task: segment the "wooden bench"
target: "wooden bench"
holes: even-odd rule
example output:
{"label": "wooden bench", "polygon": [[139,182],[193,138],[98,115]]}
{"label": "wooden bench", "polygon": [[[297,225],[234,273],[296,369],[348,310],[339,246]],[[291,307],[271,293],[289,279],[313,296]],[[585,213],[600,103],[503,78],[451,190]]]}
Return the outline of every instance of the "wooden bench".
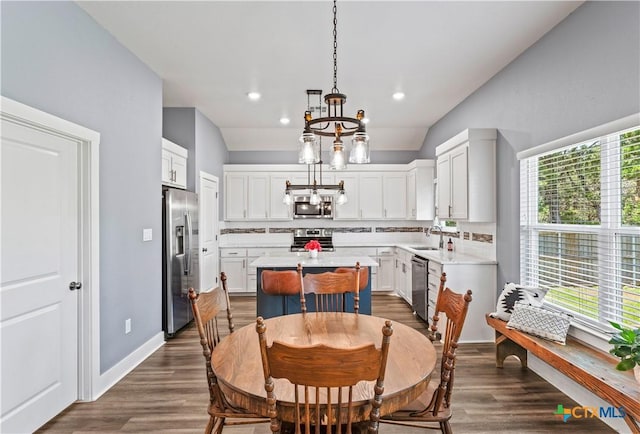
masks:
{"label": "wooden bench", "polygon": [[580,342],[569,336],[565,346],[515,330],[508,329],[505,321],[490,317],[487,313],[486,320],[488,325],[496,330],[496,366],[501,369],[506,357],[513,355],[519,358],[522,368],[527,368],[527,351],[536,356],[612,405],[615,409],[624,408],[624,420],[634,434],[640,434],[640,428],[637,421],[640,421],[640,386],[634,377],[632,371],[618,371],[614,368],[619,359],[607,353]]}

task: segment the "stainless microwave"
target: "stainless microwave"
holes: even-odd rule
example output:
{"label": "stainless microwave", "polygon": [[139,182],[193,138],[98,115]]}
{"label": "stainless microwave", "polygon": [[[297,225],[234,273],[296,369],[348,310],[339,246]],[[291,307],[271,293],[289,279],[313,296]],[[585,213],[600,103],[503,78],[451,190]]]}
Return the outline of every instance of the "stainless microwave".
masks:
{"label": "stainless microwave", "polygon": [[332,196],[321,196],[319,204],[314,205],[310,203],[310,195],[305,195],[303,196],[295,196],[293,204],[293,219],[300,219],[323,218],[332,219],[333,217],[333,200]]}

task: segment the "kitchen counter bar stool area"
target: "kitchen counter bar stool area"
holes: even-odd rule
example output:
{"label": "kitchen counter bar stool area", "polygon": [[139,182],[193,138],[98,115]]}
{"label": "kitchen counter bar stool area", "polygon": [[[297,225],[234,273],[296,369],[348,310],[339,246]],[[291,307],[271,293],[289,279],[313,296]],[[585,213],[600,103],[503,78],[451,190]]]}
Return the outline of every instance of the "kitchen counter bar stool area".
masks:
{"label": "kitchen counter bar stool area", "polygon": [[[281,255],[261,256],[250,264],[257,269],[256,308],[256,316],[267,318],[303,312],[303,306],[309,311],[324,310],[338,310],[348,312],[356,312],[371,315],[371,267],[377,267],[379,263],[367,256],[342,256],[331,252],[323,253],[317,258],[309,258],[308,254],[298,253],[288,253]],[[294,274],[289,273],[290,278],[284,279],[287,274],[280,275],[279,282],[274,281],[275,271],[295,271],[302,266],[303,278],[301,284],[307,297],[302,298],[296,291],[299,287],[297,282],[292,281]],[[329,298],[335,298],[334,294],[318,296],[322,292],[332,292],[322,288],[336,287],[340,281],[337,295],[339,306],[335,308],[321,305]],[[329,273],[322,277],[311,276],[311,274],[318,275]],[[266,290],[262,285],[268,283]],[[266,278],[261,277],[266,272]],[[325,279],[333,280],[328,283]],[[313,298],[310,293],[316,294]]]}

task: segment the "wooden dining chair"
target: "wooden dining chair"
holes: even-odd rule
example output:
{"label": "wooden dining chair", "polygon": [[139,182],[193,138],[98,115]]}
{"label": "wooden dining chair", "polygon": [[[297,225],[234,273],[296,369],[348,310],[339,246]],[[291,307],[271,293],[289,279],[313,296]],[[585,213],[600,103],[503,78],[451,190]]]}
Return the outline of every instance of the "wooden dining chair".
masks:
{"label": "wooden dining chair", "polygon": [[303,278],[303,292],[301,295],[301,308],[303,313],[307,311],[306,300],[306,294],[312,294],[315,298],[316,312],[346,312],[346,294],[353,293],[354,303],[353,309],[355,314],[359,312],[359,292],[361,288],[361,274],[360,263],[357,262],[355,268],[345,268],[343,267],[332,272],[316,273],[307,273]]}
{"label": "wooden dining chair", "polygon": [[[391,321],[387,320],[382,329],[382,343],[379,349],[372,343],[350,348],[334,348],[322,344],[310,346],[297,346],[275,341],[271,346],[267,346],[266,327],[262,317],[258,317],[256,328],[258,334],[267,395],[266,401],[271,419],[270,429],[274,433],[280,433],[283,425],[282,419],[293,421],[293,427],[289,426],[295,434],[301,434],[304,426],[304,434],[335,433],[340,434],[377,433],[384,388],[384,380],[390,341],[393,332]],[[353,387],[370,387],[372,398],[368,421],[355,422],[357,414],[353,410],[352,393]],[[292,383],[294,388],[294,408],[286,408],[277,404],[278,386],[291,387]],[[275,379],[287,379],[290,383],[276,383]],[[375,384],[361,383],[375,380]]]}
{"label": "wooden dining chair", "polygon": [[419,398],[400,410],[383,417],[381,422],[420,427],[430,429],[438,429],[445,434],[453,434],[449,421],[452,417],[451,400],[454,382],[454,374],[458,342],[465,320],[469,305],[472,299],[472,290],[467,290],[466,294],[459,294],[445,287],[446,273],[442,273],[430,334],[434,337],[438,329],[438,324],[441,313],[446,315],[444,339],[442,345],[442,354],[440,368],[440,382],[430,382],[428,389]]}
{"label": "wooden dining chair", "polygon": [[210,400],[208,411],[210,418],[205,430],[206,434],[215,433],[220,434],[225,425],[231,425],[268,422],[269,420],[241,408],[236,407],[230,404],[218,384],[216,375],[211,364],[211,355],[213,350],[226,333],[222,334],[218,328],[218,320],[217,315],[226,311],[226,318],[228,325],[228,334],[233,333],[234,327],[226,283],[227,279],[226,274],[222,271],[221,276],[222,287],[217,287],[210,291],[197,294],[193,288],[188,289],[195,323],[198,333],[204,356]]}

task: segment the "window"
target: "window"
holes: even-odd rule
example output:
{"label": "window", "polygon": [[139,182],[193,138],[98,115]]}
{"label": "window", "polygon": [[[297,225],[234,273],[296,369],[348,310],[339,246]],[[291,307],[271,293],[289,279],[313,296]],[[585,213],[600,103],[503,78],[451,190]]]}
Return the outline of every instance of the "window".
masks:
{"label": "window", "polygon": [[575,320],[600,329],[610,321],[640,328],[640,126],[612,132],[600,127],[600,134],[569,143],[571,138],[565,139],[561,146],[543,145],[537,155],[535,149],[518,155],[521,160],[521,222],[520,226],[521,266],[521,281],[527,285],[548,288],[546,299],[552,306],[572,314]]}

